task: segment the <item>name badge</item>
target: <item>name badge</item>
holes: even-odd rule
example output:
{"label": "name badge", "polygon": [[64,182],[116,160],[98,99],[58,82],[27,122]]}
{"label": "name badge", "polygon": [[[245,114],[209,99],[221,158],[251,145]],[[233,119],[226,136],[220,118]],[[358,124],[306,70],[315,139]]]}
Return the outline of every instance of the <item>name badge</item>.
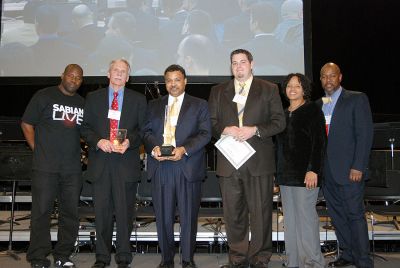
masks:
{"label": "name badge", "polygon": [[108,112],[108,117],[109,119],[120,120],[121,112],[117,110],[115,110],[109,109]]}
{"label": "name badge", "polygon": [[328,125],[330,125],[331,121],[331,117],[333,116],[329,115],[325,115],[325,123]]}
{"label": "name badge", "polygon": [[239,94],[236,94],[233,99],[233,102],[235,102],[242,105],[245,105],[247,97],[248,96],[243,96]]}

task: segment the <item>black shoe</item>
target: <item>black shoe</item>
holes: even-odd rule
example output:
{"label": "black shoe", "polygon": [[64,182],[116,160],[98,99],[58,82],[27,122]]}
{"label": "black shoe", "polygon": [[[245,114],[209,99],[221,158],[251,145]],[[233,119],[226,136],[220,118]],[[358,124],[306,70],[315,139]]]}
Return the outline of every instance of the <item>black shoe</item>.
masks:
{"label": "black shoe", "polygon": [[131,267],[129,263],[119,263],[117,267],[120,268],[130,268]]}
{"label": "black shoe", "polygon": [[31,268],[49,268],[49,266],[48,265],[44,265],[40,263],[31,263]]}
{"label": "black shoe", "polygon": [[228,264],[225,264],[219,267],[222,268],[248,268],[248,264],[246,263],[232,263]]}
{"label": "black shoe", "polygon": [[335,261],[331,262],[329,262],[328,266],[331,267],[343,267],[353,265],[353,262],[351,261],[349,261],[341,257]]}
{"label": "black shoe", "polygon": [[194,261],[193,260],[188,262],[186,261],[182,261],[182,268],[197,268],[197,267]]}
{"label": "black shoe", "polygon": [[174,263],[173,261],[169,261],[163,262],[163,261],[156,267],[159,268],[174,268]]}
{"label": "black shoe", "polygon": [[260,262],[260,261],[253,264],[250,264],[250,268],[268,268],[268,263],[266,262]]}
{"label": "black shoe", "polygon": [[56,260],[54,263],[55,268],[74,268],[76,267],[74,263],[71,260],[67,259],[65,260]]}
{"label": "black shoe", "polygon": [[96,261],[92,266],[91,268],[105,268],[107,266],[106,263],[100,261]]}

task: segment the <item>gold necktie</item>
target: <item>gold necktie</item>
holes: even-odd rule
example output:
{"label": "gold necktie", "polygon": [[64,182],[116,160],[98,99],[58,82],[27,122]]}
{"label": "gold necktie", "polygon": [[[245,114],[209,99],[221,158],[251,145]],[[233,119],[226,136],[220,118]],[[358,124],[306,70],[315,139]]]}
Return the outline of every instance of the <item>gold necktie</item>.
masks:
{"label": "gold necktie", "polygon": [[332,98],[330,97],[322,97],[323,104],[327,104],[332,102]]}
{"label": "gold necktie", "polygon": [[[174,96],[174,100],[168,111],[166,122],[164,129],[164,144],[167,145],[174,145],[175,147],[175,138],[176,120],[178,116],[179,113],[178,108],[178,98]],[[176,117],[174,118],[176,118],[174,123],[172,123],[172,118]]]}
{"label": "gold necktie", "polygon": [[[238,114],[239,126],[240,127],[244,126],[243,125],[243,120],[244,104],[237,103]],[[239,90],[238,94],[244,96],[246,96],[245,88],[246,84],[244,83],[239,83],[240,90]]]}

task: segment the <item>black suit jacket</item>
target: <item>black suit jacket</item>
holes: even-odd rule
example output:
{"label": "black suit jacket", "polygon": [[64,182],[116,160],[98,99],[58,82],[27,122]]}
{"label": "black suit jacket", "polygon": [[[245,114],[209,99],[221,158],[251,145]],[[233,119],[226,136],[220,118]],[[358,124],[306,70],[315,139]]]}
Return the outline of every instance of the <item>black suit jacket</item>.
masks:
{"label": "black suit jacket", "polygon": [[127,140],[129,138],[130,146],[124,154],[110,153],[106,153],[97,148],[98,141],[102,139],[108,139],[110,128],[110,120],[108,116],[109,105],[108,88],[104,88],[95,91],[88,94],[86,98],[84,117],[82,127],[82,135],[89,146],[88,168],[87,173],[89,180],[94,181],[102,174],[104,166],[108,164],[117,165],[118,175],[128,181],[132,182],[140,180],[140,170],[139,147],[141,144],[140,130],[144,123],[146,108],[146,98],[141,94],[126,88],[124,91],[123,104],[121,112],[121,117],[119,123],[119,128],[127,129]]}
{"label": "black suit jacket", "polygon": [[[248,140],[249,144],[257,151],[241,168],[247,168],[252,176],[270,175],[275,172],[275,151],[272,137],[282,131],[285,127],[285,118],[281,100],[279,94],[278,87],[274,84],[254,77],[250,89],[244,109],[243,122],[243,126],[257,126],[260,132],[260,137],[254,136]],[[213,130],[213,136],[218,139],[226,126],[238,126],[237,104],[232,101],[235,95],[234,80],[231,81],[223,83],[212,88],[209,99],[209,106],[211,119]],[[235,169],[225,157],[218,151],[217,158],[217,175],[227,177],[231,176]]]}

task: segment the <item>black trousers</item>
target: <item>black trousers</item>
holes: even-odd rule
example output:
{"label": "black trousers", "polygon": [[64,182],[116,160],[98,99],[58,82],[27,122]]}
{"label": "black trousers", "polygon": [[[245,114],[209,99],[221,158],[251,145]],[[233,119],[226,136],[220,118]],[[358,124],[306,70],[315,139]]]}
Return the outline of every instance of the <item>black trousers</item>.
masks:
{"label": "black trousers", "polygon": [[52,248],[50,230],[51,215],[54,208],[54,203],[57,197],[59,214],[58,221],[58,230],[57,241],[53,253],[54,259],[66,259],[71,255],[78,234],[79,224],[78,208],[79,202],[79,197],[82,185],[81,173],[75,173],[71,174],[65,173],[52,173],[40,171],[34,171],[32,178],[32,201],[31,222],[30,243],[26,257],[29,262],[41,263],[48,266],[51,262],[46,258],[51,252]]}
{"label": "black trousers", "polygon": [[114,227],[114,216],[116,224],[116,252],[115,259],[116,263],[132,263],[132,258],[130,238],[133,227],[133,221],[135,213],[135,207],[137,182],[126,182],[124,179],[117,176],[117,171],[109,162],[104,169],[102,175],[93,183],[94,195],[96,235],[96,261],[100,261],[108,264],[111,260],[111,255],[112,239]]}

